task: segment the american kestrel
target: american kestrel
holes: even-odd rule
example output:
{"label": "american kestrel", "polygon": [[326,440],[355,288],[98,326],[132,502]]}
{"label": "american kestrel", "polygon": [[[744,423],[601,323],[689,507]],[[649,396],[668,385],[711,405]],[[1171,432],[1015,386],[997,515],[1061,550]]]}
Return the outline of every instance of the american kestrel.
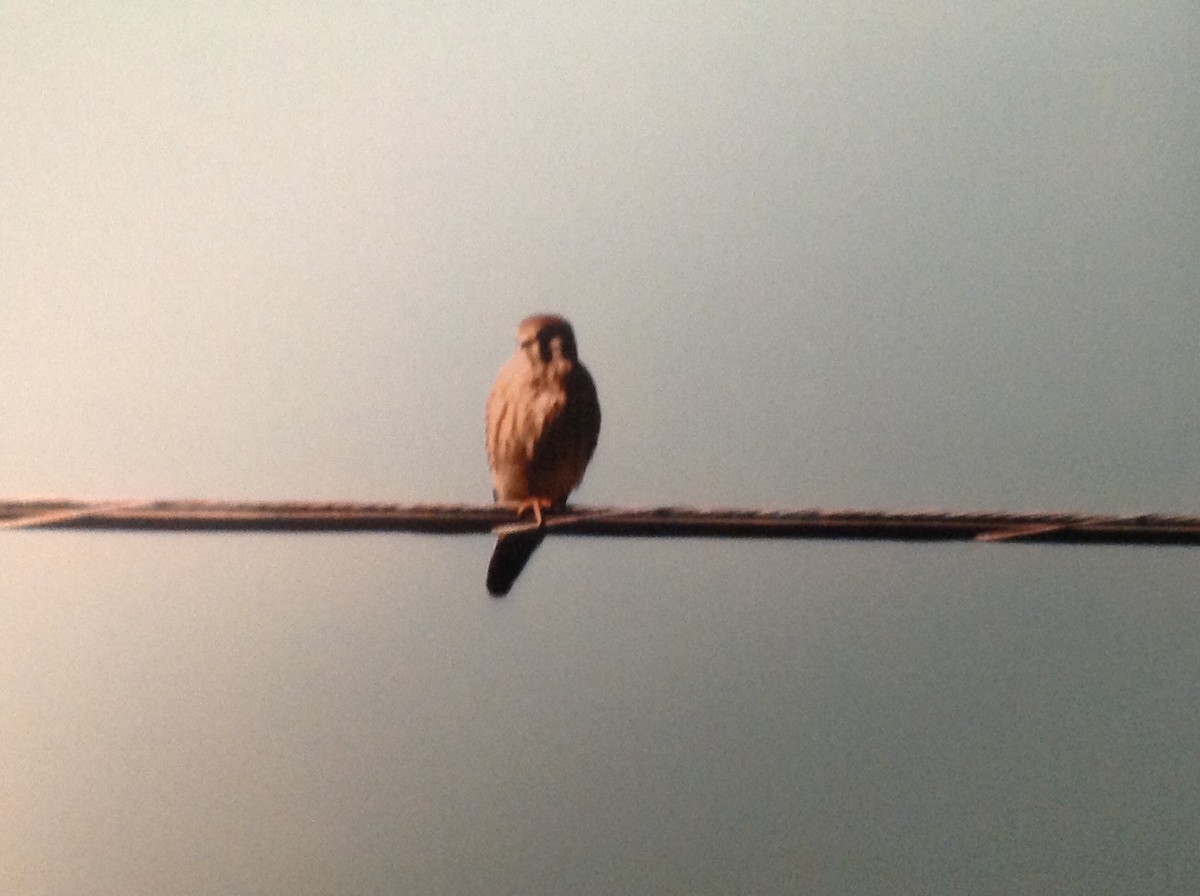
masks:
{"label": "american kestrel", "polygon": [[499,537],[489,565],[487,583],[489,592],[498,596],[506,594],[542,538],[542,511],[562,508],[569,493],[577,487],[594,452],[600,429],[600,409],[593,379],[578,358],[574,333],[568,321],[558,315],[544,314],[527,317],[517,326],[517,352],[501,367],[486,404],[486,443],[496,503],[513,508],[519,514],[532,510],[538,529]]}

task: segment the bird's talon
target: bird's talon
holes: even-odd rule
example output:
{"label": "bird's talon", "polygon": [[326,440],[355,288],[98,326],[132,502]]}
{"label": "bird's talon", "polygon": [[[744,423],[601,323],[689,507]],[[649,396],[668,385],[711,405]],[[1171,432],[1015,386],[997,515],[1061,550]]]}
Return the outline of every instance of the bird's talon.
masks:
{"label": "bird's talon", "polygon": [[532,511],[537,526],[540,528],[544,525],[543,510],[550,508],[552,502],[547,499],[541,498],[529,498],[519,502],[516,508],[516,514],[518,518],[522,517],[528,511]]}

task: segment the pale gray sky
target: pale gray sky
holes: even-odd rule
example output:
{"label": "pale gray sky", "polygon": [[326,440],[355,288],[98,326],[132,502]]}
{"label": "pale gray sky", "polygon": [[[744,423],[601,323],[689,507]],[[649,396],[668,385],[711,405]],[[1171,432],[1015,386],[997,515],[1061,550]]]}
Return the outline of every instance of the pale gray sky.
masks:
{"label": "pale gray sky", "polygon": [[8,4],[0,13],[0,126],[4,317],[0,411],[6,434],[0,494],[477,500],[488,496],[480,437],[482,399],[524,313],[548,308],[570,315],[601,388],[606,420],[600,451],[579,499],[601,501],[1182,509],[1200,503],[1195,476],[1200,180],[1195,162],[1200,96],[1193,46],[1197,13],[1187,4],[905,4],[618,4],[601,9],[400,4],[218,4],[192,10],[160,3]]}
{"label": "pale gray sky", "polygon": [[[1175,2],[637,3],[0,3],[0,495],[487,501],[490,491],[483,446],[483,400],[523,315],[549,309],[569,315],[600,391],[605,427],[579,502],[1199,512],[1200,251],[1200,6]],[[0,891],[17,894],[768,893],[1196,892],[1200,623],[1191,550],[549,539],[506,602],[484,595],[485,537],[174,535],[42,531],[5,536],[0,599]]]}

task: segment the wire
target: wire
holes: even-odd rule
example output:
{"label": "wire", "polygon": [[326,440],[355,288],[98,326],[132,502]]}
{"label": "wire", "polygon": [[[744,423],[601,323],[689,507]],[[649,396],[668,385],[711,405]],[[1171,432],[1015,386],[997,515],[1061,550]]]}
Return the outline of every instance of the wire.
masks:
{"label": "wire", "polygon": [[[615,537],[676,537],[936,541],[1025,542],[1200,545],[1200,517],[1153,514],[1110,516],[1073,513],[919,512],[808,509],[791,511],[667,506],[653,508],[569,506],[563,513],[546,516],[546,534]],[[124,501],[27,500],[0,502],[0,528],[227,531],[374,531],[473,534],[519,531],[534,524],[517,521],[511,511],[489,505],[292,502],[240,502],[169,500],[142,502]]]}

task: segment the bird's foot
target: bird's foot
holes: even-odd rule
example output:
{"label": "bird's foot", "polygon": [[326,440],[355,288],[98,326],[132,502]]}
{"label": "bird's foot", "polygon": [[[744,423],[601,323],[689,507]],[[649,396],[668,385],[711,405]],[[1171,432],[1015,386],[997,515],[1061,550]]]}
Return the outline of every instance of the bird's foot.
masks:
{"label": "bird's foot", "polygon": [[516,506],[516,513],[518,518],[522,517],[527,511],[532,511],[535,519],[536,524],[540,529],[544,524],[543,511],[550,509],[554,502],[546,498],[532,497],[519,501]]}

